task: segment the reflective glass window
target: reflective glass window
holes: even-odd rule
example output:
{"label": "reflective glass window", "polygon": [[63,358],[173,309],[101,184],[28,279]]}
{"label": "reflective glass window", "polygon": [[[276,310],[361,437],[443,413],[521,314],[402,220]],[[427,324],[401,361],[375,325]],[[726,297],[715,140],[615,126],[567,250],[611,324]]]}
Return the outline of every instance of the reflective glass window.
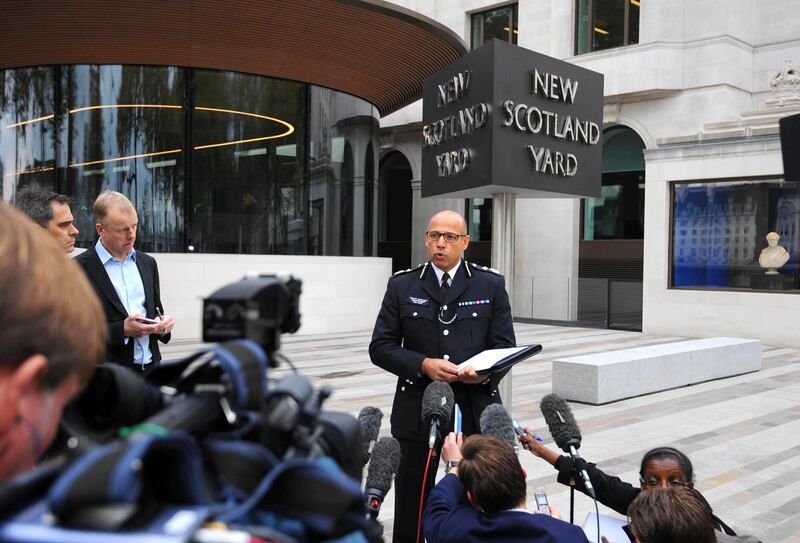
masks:
{"label": "reflective glass window", "polygon": [[55,184],[55,149],[53,144],[57,121],[55,116],[56,100],[55,70],[51,67],[35,67],[0,71],[0,78],[3,88],[0,98],[0,178],[2,182],[2,193],[11,197],[15,194],[16,188],[31,185],[53,191]]}
{"label": "reflective glass window", "polygon": [[603,174],[602,179],[601,194],[600,198],[587,198],[584,203],[584,224],[583,240],[604,240],[643,239],[644,227],[644,198],[645,188],[643,172],[616,172]]}
{"label": "reflective glass window", "polygon": [[516,44],[518,39],[518,8],[517,4],[513,4],[473,14],[472,17],[471,48],[475,49],[492,39],[497,39]]}
{"label": "reflective glass window", "polygon": [[300,83],[231,72],[195,70],[193,74],[191,192],[190,198],[191,218],[190,247],[192,251],[253,254],[305,254],[305,208],[304,181],[306,86]]}
{"label": "reflective glass window", "polygon": [[186,141],[186,111],[184,105],[184,72],[179,68],[165,67],[103,65],[79,65],[61,68],[60,90],[66,104],[59,141],[63,143],[60,162],[64,167],[65,179],[60,191],[73,198],[73,213],[80,233],[76,244],[85,248],[96,241],[93,208],[95,198],[103,191],[114,190],[125,194],[135,206],[139,219],[136,247],[144,251],[179,252],[184,250],[184,208]]}
{"label": "reflective glass window", "polygon": [[309,150],[309,254],[328,255],[364,255],[364,231],[373,228],[372,224],[366,224],[364,212],[366,201],[374,198],[374,184],[365,183],[366,154],[369,147],[379,148],[377,110],[369,103],[328,89],[310,86],[308,130],[310,135]]}
{"label": "reflective glass window", "polygon": [[576,54],[591,52],[632,44],[639,43],[639,16],[641,0],[576,0],[576,23],[575,48]]}
{"label": "reflective glass window", "polygon": [[783,291],[800,290],[800,278],[798,270],[798,255],[800,251],[800,182],[787,182],[780,180],[736,180],[706,183],[675,183],[672,187],[672,287],[677,288],[725,288]]}
{"label": "reflective glass window", "polygon": [[467,199],[465,216],[467,219],[467,232],[469,233],[471,241],[491,241],[492,227],[492,198],[475,198],[473,199]]}
{"label": "reflective glass window", "polygon": [[374,146],[370,143],[366,148],[364,187],[365,192],[363,221],[364,223],[364,256],[371,256],[373,253],[373,240],[375,197],[375,182],[376,178],[375,157]]}
{"label": "reflective glass window", "polygon": [[238,73],[164,66],[76,65],[0,70],[0,174],[3,198],[12,201],[18,186],[35,185],[70,196],[79,233],[78,247],[87,247],[96,241],[93,214],[94,199],[105,190],[118,190],[132,199],[139,216],[137,247],[144,251],[279,254],[363,255],[373,253],[376,149],[380,149],[377,108],[360,98],[302,83]]}
{"label": "reflective glass window", "polygon": [[643,239],[644,223],[645,167],[643,155],[644,143],[634,131],[624,126],[614,126],[603,133],[603,156],[601,184],[601,196],[597,198],[586,198],[583,202],[583,240],[622,240]]}

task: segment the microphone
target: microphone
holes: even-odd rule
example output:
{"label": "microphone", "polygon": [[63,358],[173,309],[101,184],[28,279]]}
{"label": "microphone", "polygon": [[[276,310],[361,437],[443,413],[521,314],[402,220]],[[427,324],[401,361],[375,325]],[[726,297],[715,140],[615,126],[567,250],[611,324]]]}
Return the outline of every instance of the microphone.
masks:
{"label": "microphone", "polygon": [[378,516],[382,502],[391,487],[393,479],[399,467],[401,454],[399,442],[394,437],[382,437],[375,444],[369,464],[364,493],[369,516],[374,519]]}
{"label": "microphone", "polygon": [[540,409],[548,426],[550,433],[558,447],[570,454],[577,469],[583,481],[588,494],[595,499],[595,492],[585,467],[585,463],[577,451],[581,443],[581,432],[568,405],[565,400],[556,394],[548,394],[541,399]]}
{"label": "microphone", "polygon": [[434,381],[427,386],[424,392],[421,404],[421,414],[422,420],[425,424],[430,426],[429,443],[429,448],[433,450],[436,440],[437,430],[445,428],[449,423],[454,404],[454,395],[450,386],[446,383]]}
{"label": "microphone", "polygon": [[379,434],[383,413],[379,408],[369,406],[361,409],[358,415],[358,422],[361,429],[361,448],[362,468],[369,462],[371,453]]}
{"label": "microphone", "polygon": [[500,404],[490,404],[485,408],[480,417],[480,423],[481,433],[487,435],[495,436],[508,443],[518,452],[517,442],[512,420],[506,409]]}

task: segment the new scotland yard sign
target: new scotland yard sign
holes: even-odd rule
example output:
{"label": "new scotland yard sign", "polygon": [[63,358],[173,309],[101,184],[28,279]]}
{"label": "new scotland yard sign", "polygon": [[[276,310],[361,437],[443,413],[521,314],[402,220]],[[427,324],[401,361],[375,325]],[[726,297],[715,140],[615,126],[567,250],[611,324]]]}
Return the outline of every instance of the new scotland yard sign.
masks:
{"label": "new scotland yard sign", "polygon": [[493,40],[429,78],[423,83],[423,109],[422,196],[490,197],[495,193],[512,193],[520,197],[600,196],[602,156],[603,75],[505,42]]}

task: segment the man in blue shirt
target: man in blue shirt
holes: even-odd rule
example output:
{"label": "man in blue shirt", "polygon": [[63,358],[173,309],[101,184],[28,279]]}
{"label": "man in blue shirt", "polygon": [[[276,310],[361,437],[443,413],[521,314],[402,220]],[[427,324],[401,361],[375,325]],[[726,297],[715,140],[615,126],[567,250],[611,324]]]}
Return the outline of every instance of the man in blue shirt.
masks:
{"label": "man in blue shirt", "polygon": [[173,316],[165,315],[160,297],[160,288],[157,264],[151,256],[134,250],[138,221],[136,210],[128,198],[118,192],[111,191],[100,194],[94,205],[97,232],[100,238],[95,245],[77,257],[76,261],[83,267],[102,302],[108,327],[107,360],[131,367],[142,372],[148,371],[159,363],[161,359],[158,342],[167,343],[171,337],[171,331],[175,324]]}

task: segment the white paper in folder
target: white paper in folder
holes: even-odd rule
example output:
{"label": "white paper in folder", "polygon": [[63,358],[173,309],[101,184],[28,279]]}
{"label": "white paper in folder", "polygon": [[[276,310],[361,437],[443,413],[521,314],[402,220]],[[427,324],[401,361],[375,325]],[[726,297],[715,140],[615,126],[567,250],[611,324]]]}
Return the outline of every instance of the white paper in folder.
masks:
{"label": "white paper in folder", "polygon": [[496,364],[521,351],[528,348],[528,346],[517,346],[519,347],[492,349],[489,349],[477,354],[458,365],[459,370],[472,366],[476,371],[480,371],[490,369]]}

